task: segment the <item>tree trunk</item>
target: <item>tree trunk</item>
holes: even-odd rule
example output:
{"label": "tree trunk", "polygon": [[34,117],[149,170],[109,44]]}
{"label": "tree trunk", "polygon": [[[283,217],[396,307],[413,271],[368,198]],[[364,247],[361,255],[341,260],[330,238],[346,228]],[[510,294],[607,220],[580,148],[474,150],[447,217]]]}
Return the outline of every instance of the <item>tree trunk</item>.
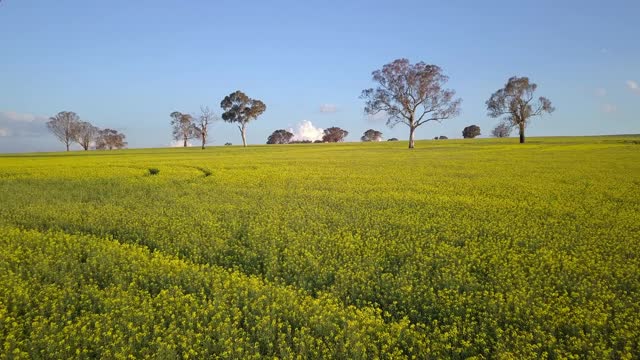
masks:
{"label": "tree trunk", "polygon": [[243,144],[244,148],[245,147],[247,146],[246,141],[246,125],[244,124],[242,124],[241,130],[240,128]]}
{"label": "tree trunk", "polygon": [[187,137],[184,137],[183,142],[183,147],[187,147],[187,143],[188,141]]}
{"label": "tree trunk", "polygon": [[202,140],[202,147],[203,151],[205,148],[206,136],[203,132],[201,136]]}
{"label": "tree trunk", "polygon": [[520,141],[518,142],[522,143],[520,144],[525,143],[525,126],[524,122],[520,122],[519,125],[519,135]]}
{"label": "tree trunk", "polygon": [[70,151],[70,146],[68,142],[66,144],[66,150],[67,152]]}
{"label": "tree trunk", "polygon": [[414,126],[410,126],[410,130],[409,145],[409,149],[413,149],[414,147],[414,136],[415,128]]}

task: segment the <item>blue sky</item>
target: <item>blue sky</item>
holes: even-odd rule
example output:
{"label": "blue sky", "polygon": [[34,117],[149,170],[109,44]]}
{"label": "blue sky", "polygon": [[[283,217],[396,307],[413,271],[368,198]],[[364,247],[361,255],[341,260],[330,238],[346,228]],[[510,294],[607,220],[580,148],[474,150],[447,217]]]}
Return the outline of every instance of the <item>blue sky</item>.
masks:
{"label": "blue sky", "polygon": [[[538,94],[550,98],[558,110],[552,115],[532,120],[527,135],[574,135],[640,133],[640,1],[618,1],[362,1],[89,1],[1,0],[0,11],[0,152],[60,150],[64,147],[45,131],[44,120],[62,110],[76,111],[80,117],[99,126],[119,129],[126,133],[130,147],[159,147],[171,144],[170,115],[172,111],[197,112],[200,105],[208,105],[219,114],[222,97],[238,89],[266,103],[268,111],[248,127],[248,143],[262,144],[274,129],[295,128],[305,119],[319,129],[337,125],[351,132],[347,140],[356,141],[368,127],[381,130],[386,137],[408,138],[408,129],[399,125],[390,130],[381,119],[371,119],[364,115],[360,91],[373,85],[370,72],[399,57],[439,65],[451,79],[448,84],[463,100],[461,116],[445,122],[427,124],[417,130],[417,138],[432,138],[437,135],[460,137],[462,128],[473,123],[482,127],[484,137],[498,121],[487,117],[484,101],[512,75],[527,76],[539,85]],[[241,143],[239,132],[233,125],[219,122],[212,127],[212,144]]]}

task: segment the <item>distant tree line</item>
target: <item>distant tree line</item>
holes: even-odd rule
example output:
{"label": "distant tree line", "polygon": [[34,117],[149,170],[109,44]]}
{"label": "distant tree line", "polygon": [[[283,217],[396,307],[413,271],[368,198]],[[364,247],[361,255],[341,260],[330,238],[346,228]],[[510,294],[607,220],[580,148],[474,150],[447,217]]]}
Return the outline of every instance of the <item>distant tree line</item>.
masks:
{"label": "distant tree line", "polygon": [[80,145],[85,151],[90,149],[92,144],[96,150],[110,149],[121,149],[127,146],[125,139],[125,135],[113,129],[101,129],[86,121],[82,121],[78,115],[74,112],[68,111],[62,111],[50,118],[46,125],[50,132],[60,141],[66,146],[66,151],[70,151],[71,144],[76,143]]}
{"label": "distant tree line", "polygon": [[[462,99],[457,97],[454,90],[445,87],[449,79],[440,67],[422,62],[412,64],[406,59],[398,59],[372,72],[372,79],[378,87],[363,90],[360,97],[365,101],[364,112],[369,115],[382,115],[390,128],[402,123],[409,128],[409,149],[415,148],[415,130],[428,122],[441,122],[456,117],[460,112]],[[490,133],[495,137],[508,137],[516,127],[519,132],[520,143],[525,143],[525,130],[532,118],[552,113],[555,109],[548,98],[534,96],[538,86],[526,77],[514,77],[508,79],[507,83],[491,95],[486,104],[488,116],[502,120]],[[118,149],[126,146],[124,134],[112,129],[99,129],[87,122],[83,121],[73,112],[64,111],[51,118],[46,127],[65,145],[68,152],[72,143],[77,143],[87,151],[93,144],[96,149]],[[222,120],[236,125],[241,135],[243,146],[247,146],[247,128],[249,123],[255,120],[266,111],[266,106],[261,100],[253,99],[238,90],[222,98],[220,104]],[[203,150],[209,140],[211,124],[218,119],[209,107],[201,106],[199,115],[175,111],[170,114],[173,138],[186,147],[191,139],[198,139]],[[267,139],[267,144],[278,144],[330,142],[343,142],[350,132],[338,127],[331,127],[324,130],[321,140],[314,141],[298,139],[289,131],[282,129],[275,130]],[[369,128],[360,138],[363,142],[383,141],[382,132]],[[463,138],[474,138],[481,135],[480,126],[471,125],[462,129]],[[387,141],[398,141],[396,137]],[[444,135],[435,139],[445,139]]]}

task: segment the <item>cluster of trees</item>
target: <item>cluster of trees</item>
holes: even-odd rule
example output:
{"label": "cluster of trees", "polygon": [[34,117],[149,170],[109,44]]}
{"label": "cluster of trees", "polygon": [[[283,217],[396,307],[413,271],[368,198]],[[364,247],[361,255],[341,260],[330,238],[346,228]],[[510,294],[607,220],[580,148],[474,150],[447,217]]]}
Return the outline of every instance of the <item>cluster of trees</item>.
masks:
{"label": "cluster of trees", "polygon": [[[201,106],[199,115],[193,115],[186,113],[175,111],[170,114],[174,140],[183,141],[183,146],[187,148],[189,139],[199,139],[201,142],[201,148],[205,149],[209,134],[209,126],[218,118],[210,108],[205,106]],[[221,101],[220,106],[224,112],[222,114],[222,118],[225,122],[232,123],[237,125],[242,137],[243,144],[246,148],[246,134],[247,126],[249,122],[256,119],[266,110],[266,106],[262,101],[251,98],[239,90],[228,95]],[[229,142],[224,145],[231,145]]]}
{"label": "cluster of trees", "polygon": [[95,149],[101,150],[108,149],[120,149],[126,147],[125,135],[113,129],[101,129],[86,121],[81,120],[79,116],[74,112],[68,111],[63,111],[50,118],[46,125],[51,133],[66,146],[66,151],[70,151],[70,145],[77,142],[86,152],[93,144]]}
{"label": "cluster of trees", "polygon": [[[448,79],[440,67],[419,62],[413,65],[406,59],[398,59],[371,73],[373,81],[377,83],[377,87],[363,90],[361,98],[365,100],[365,113],[370,115],[383,114],[387,117],[387,125],[391,127],[402,123],[409,127],[409,148],[414,148],[414,133],[417,128],[429,122],[441,122],[459,115],[462,100],[455,97],[455,91],[445,88]],[[519,129],[520,143],[525,143],[525,129],[531,118],[548,113],[552,113],[555,109],[547,98],[533,96],[538,86],[526,77],[511,77],[504,86],[493,94],[486,103],[489,117],[502,119],[502,123],[494,130],[494,134],[505,136],[515,127]],[[472,135],[476,129],[466,129],[468,135]]]}

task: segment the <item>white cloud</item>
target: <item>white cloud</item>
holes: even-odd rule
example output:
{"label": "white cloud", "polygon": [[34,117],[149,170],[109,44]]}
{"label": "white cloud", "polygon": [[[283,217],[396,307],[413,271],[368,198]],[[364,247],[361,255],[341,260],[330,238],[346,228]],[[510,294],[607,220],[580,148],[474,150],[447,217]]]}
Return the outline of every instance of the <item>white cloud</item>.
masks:
{"label": "white cloud", "polygon": [[323,113],[333,113],[337,111],[337,106],[334,104],[324,104],[320,106],[320,112]]}
{"label": "white cloud", "polygon": [[599,97],[603,97],[607,95],[607,93],[606,89],[602,88],[596,88],[595,91],[595,95]]}
{"label": "white cloud", "polygon": [[324,134],[324,129],[314,126],[311,121],[307,120],[303,120],[294,127],[289,129],[289,131],[294,134],[293,141],[311,140],[309,141],[321,140]]}
{"label": "white cloud", "polygon": [[627,80],[627,82],[626,83],[629,90],[637,94],[640,94],[640,86],[636,81],[632,80]]}
{"label": "white cloud", "polygon": [[[169,143],[169,147],[183,147],[184,145],[184,144],[183,140],[174,140]],[[187,147],[191,147],[192,145],[193,144],[189,141],[187,141]]]}
{"label": "white cloud", "polygon": [[613,104],[606,103],[602,105],[602,108],[601,108],[604,113],[613,113],[617,111],[617,106]]}
{"label": "white cloud", "polygon": [[48,117],[26,113],[19,113],[12,111],[0,111],[0,136],[6,137],[10,135],[16,137],[31,137],[45,135],[48,131],[46,125]]}

